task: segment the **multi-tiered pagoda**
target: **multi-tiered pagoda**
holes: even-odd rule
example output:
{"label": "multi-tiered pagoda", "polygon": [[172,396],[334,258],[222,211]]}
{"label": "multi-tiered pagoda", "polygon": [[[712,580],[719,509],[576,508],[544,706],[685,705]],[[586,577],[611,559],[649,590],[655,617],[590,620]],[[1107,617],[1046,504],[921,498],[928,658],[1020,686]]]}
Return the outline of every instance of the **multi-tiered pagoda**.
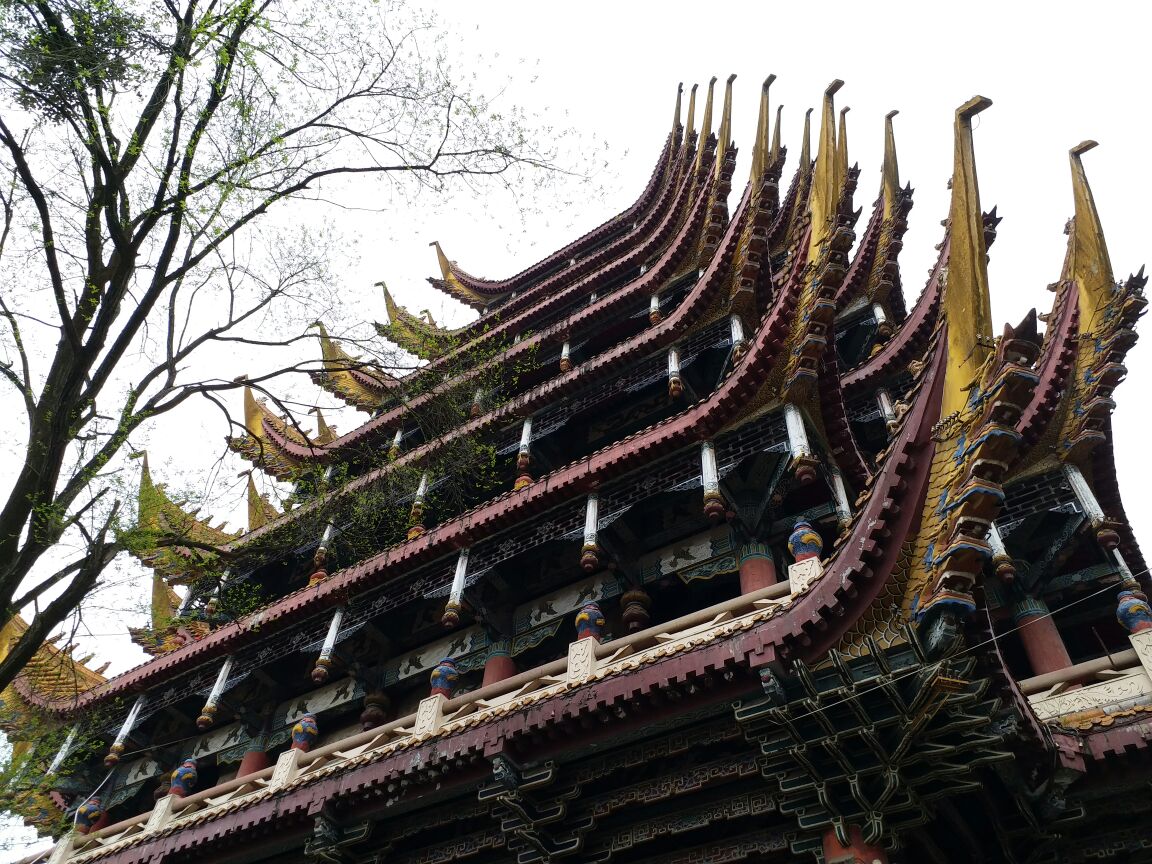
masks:
{"label": "multi-tiered pagoda", "polygon": [[[324,388],[372,416],[352,433],[307,432],[254,391],[245,395],[246,432],[232,448],[294,489],[292,509],[281,514],[252,489],[250,531],[232,537],[180,507],[143,469],[140,512],[144,529],[192,538],[142,554],[154,571],[153,625],[133,633],[153,659],[110,680],[78,672],[79,694],[29,671],[6,703],[59,729],[63,744],[44,754],[26,746],[29,776],[45,778],[28,814],[64,813],[71,828],[41,860],[56,862],[264,862],[720,864],[724,862],[1152,862],[1147,745],[1152,719],[1152,625],[1146,571],[1118,495],[1109,421],[1144,301],[1142,274],[1116,281],[1081,158],[1095,142],[1072,147],[1067,257],[1035,277],[1054,294],[1049,311],[996,330],[991,319],[986,261],[1000,219],[981,209],[971,119],[992,104],[980,96],[957,108],[950,210],[926,286],[911,298],[898,262],[914,193],[901,183],[890,113],[879,192],[861,228],[838,80],[825,90],[813,160],[807,123],[786,190],[779,110],[771,111],[765,81],[749,176],[734,207],[728,206],[737,153],[731,140],[732,78],[712,133],[714,80],[708,85],[698,129],[695,87],[682,123],[681,104],[647,186],[631,208],[519,274],[496,282],[471,276],[438,251],[442,275],[432,283],[480,315],[452,332],[387,300],[386,339],[426,361],[410,380],[392,377],[321,330]],[[491,454],[484,482],[460,482],[437,456],[464,440]],[[467,407],[450,429],[429,420],[420,407],[449,393]],[[382,510],[403,514],[356,530],[367,489]],[[232,615],[225,600],[242,587],[257,603]],[[49,645],[40,660],[71,656]]]}

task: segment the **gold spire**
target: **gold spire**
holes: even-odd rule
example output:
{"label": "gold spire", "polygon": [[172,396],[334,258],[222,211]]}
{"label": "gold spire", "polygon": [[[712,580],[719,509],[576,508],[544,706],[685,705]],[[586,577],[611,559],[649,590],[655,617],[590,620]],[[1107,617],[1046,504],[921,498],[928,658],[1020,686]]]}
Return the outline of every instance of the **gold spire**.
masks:
{"label": "gold spire", "polygon": [[722,156],[729,146],[731,141],[732,104],[733,84],[737,76],[734,72],[727,78],[721,117],[718,134],[718,145],[717,150],[718,156]]}
{"label": "gold spire", "polygon": [[327,445],[336,438],[335,432],[328,426],[320,409],[316,407],[315,412],[317,420],[317,431],[314,443],[321,445]]}
{"label": "gold spire", "polygon": [[[140,456],[142,462],[138,493],[136,528],[139,540],[128,550],[144,564],[153,569],[152,600],[153,620],[172,615],[168,605],[180,603],[168,586],[192,579],[214,559],[214,553],[202,547],[224,545],[239,536],[225,531],[219,526],[212,526],[209,520],[199,518],[197,509],[189,510],[169,497],[163,485],[153,483],[146,451],[141,451]],[[188,538],[193,544],[186,548],[177,546],[180,538]],[[163,541],[163,545],[148,545]]]}
{"label": "gold spire", "polygon": [[694,126],[695,122],[695,116],[696,94],[698,88],[698,84],[693,84],[690,91],[689,102],[686,123],[686,137],[692,134],[695,130]]}
{"label": "gold spire", "polygon": [[379,282],[384,294],[389,323],[385,325],[377,323],[375,327],[379,335],[391,340],[404,349],[424,359],[433,359],[452,347],[455,337],[460,331],[441,328],[437,326],[428,310],[422,310],[423,317],[412,314],[396,303],[384,282]]}
{"label": "gold spire", "polygon": [[781,143],[781,131],[782,111],[783,105],[777,107],[775,126],[772,133],[772,139],[771,148],[768,161],[768,165],[774,165],[780,159]]}
{"label": "gold spire", "polygon": [[[718,79],[714,75],[709,83],[702,122],[695,168],[695,172],[698,174],[704,160],[705,146],[711,133],[713,107],[714,87]],[[723,158],[718,150],[717,159]]]}
{"label": "gold spire", "polygon": [[479,308],[504,295],[498,294],[487,297],[481,295],[464,285],[452,270],[453,266],[437,241],[433,240],[429,245],[435,247],[442,280],[451,294],[457,298],[469,303]]}
{"label": "gold spire", "polygon": [[430,245],[434,246],[436,251],[439,266],[441,271],[442,277],[444,281],[450,281],[454,278],[452,271],[451,264],[438,241],[434,240]]}
{"label": "gold spire", "polygon": [[1080,333],[1094,334],[1099,328],[1114,291],[1114,276],[1107,246],[1092,192],[1087,179],[1081,158],[1082,154],[1097,146],[1097,142],[1089,140],[1081,143],[1069,151],[1075,207],[1065,278],[1076,281],[1079,299]]}
{"label": "gold spire", "polygon": [[776,77],[773,73],[767,77],[763,83],[762,87],[755,142],[754,143],[750,178],[752,182],[757,182],[762,175],[767,165],[771,163],[768,155],[769,137],[769,87]]}
{"label": "gold spire", "polygon": [[806,176],[810,173],[811,167],[811,146],[810,117],[814,110],[810,108],[805,111],[802,139],[802,146],[799,166],[802,176]]}
{"label": "gold spire", "polygon": [[356,407],[365,410],[372,410],[378,407],[383,393],[398,383],[394,377],[376,368],[371,368],[346,352],[331,338],[322,322],[317,321],[310,325],[318,330],[322,357],[322,369],[311,373],[311,377],[318,385]]}
{"label": "gold spire", "polygon": [[899,174],[892,119],[900,112],[894,109],[885,116],[885,130],[884,155],[882,173],[882,184],[883,214],[885,219],[891,219],[900,187]]}
{"label": "gold spire", "polygon": [[244,418],[245,429],[253,438],[262,439],[264,435],[262,420],[264,412],[256,399],[251,387],[244,386]]}
{"label": "gold spire", "polygon": [[230,436],[227,440],[230,448],[269,473],[281,479],[289,479],[295,475],[301,464],[298,458],[289,454],[268,432],[269,427],[278,436],[303,447],[312,447],[316,442],[311,442],[301,433],[292,421],[279,418],[263,403],[255,397],[251,387],[244,386],[244,410],[246,435]]}
{"label": "gold spire", "polygon": [[679,128],[680,124],[682,95],[683,91],[683,82],[678,83],[675,103],[673,127],[672,128],[673,134],[675,134]]}
{"label": "gold spire", "polygon": [[837,78],[827,87],[824,95],[818,151],[809,200],[811,231],[808,259],[811,264],[817,261],[821,247],[829,235],[832,220],[837,208],[839,193],[836,182],[836,120],[834,104],[834,95],[845,83]]}
{"label": "gold spire", "polygon": [[841,108],[836,154],[836,195],[839,196],[848,172],[848,150],[847,137],[846,116],[851,107]]}
{"label": "gold spire", "polygon": [[247,502],[249,531],[253,531],[264,526],[280,515],[275,508],[264,496],[259,493],[249,471],[247,482]]}
{"label": "gold spire", "polygon": [[170,625],[175,617],[182,599],[171,589],[159,570],[154,570],[152,576],[151,621],[153,630],[161,630]]}
{"label": "gold spire", "polygon": [[966,406],[969,390],[990,352],[992,343],[992,330],[983,223],[974,155],[971,118],[991,105],[991,100],[978,95],[956,110],[954,131],[955,150],[950,212],[950,246],[947,275],[942,304],[942,315],[947,320],[948,366],[943,395],[942,416],[946,417]]}

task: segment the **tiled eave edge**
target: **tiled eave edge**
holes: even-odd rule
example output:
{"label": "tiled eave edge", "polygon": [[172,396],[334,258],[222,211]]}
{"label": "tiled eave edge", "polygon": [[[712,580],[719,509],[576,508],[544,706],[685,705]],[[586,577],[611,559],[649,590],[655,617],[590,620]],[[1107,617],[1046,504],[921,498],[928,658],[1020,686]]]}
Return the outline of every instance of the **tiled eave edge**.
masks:
{"label": "tiled eave edge", "polygon": [[[453,265],[452,272],[467,288],[481,294],[494,296],[514,290],[520,290],[543,272],[599,243],[605,235],[621,224],[635,218],[645,212],[659,190],[663,188],[676,162],[675,153],[684,146],[692,147],[692,140],[682,141],[680,134],[669,134],[650,176],[648,183],[637,200],[625,211],[611,218],[575,240],[516,274],[501,280],[490,280],[473,276]],[[524,301],[537,293],[534,288],[524,296]]]}
{"label": "tiled eave edge", "polygon": [[867,285],[868,277],[874,263],[879,243],[883,218],[883,199],[878,199],[875,203],[863,236],[857,245],[856,252],[835,297],[837,312],[842,311],[850,302],[863,294]]}
{"label": "tiled eave edge", "polygon": [[1067,282],[1060,285],[1037,365],[1039,381],[1016,426],[1025,446],[1032,446],[1040,439],[1060,403],[1076,361],[1076,337],[1079,317],[1078,296],[1074,283]]}
{"label": "tiled eave edge", "polygon": [[[692,192],[698,185],[697,178],[684,168],[692,162],[693,150],[681,150],[673,162],[682,166],[680,171],[670,172],[657,200],[629,230],[604,247],[590,253],[544,280],[516,300],[513,305],[505,304],[488,316],[484,316],[461,329],[463,344],[430,362],[431,369],[471,349],[478,343],[530,329],[540,318],[559,305],[569,302],[578,294],[591,292],[620,273],[652,256],[661,243],[674,231],[678,216]],[[710,157],[705,164],[713,164]]]}
{"label": "tiled eave edge", "polygon": [[851,393],[863,387],[874,386],[876,382],[906,370],[910,361],[919,359],[927,344],[936,325],[943,284],[943,275],[948,258],[949,242],[946,237],[925,288],[912,310],[881,350],[841,377],[841,385],[846,393]]}
{"label": "tiled eave edge", "polygon": [[[675,200],[641,246],[613,259],[603,259],[603,267],[566,289],[558,290],[518,318],[505,321],[486,334],[488,338],[530,323],[529,317],[535,318],[593,288],[599,282],[657,254],[662,249],[661,260],[699,231],[710,189],[708,184],[696,186],[688,176],[679,187]],[[633,299],[645,291],[652,292],[670,275],[657,263],[643,276],[591,305],[513,345],[490,360],[487,364],[510,363],[550,342],[561,341],[569,330],[588,326],[596,321],[609,320],[620,304]],[[394,408],[372,419],[323,447],[303,446],[265,426],[265,431],[276,447],[295,459],[325,462],[342,449],[363,444],[372,436],[381,436],[391,431],[418,406],[434,398],[438,394],[467,380],[466,376],[438,387],[430,394],[418,397],[411,403]],[[690,201],[694,201],[685,219],[680,217]],[[662,213],[659,207],[652,218]],[[730,157],[734,168],[734,150]]]}

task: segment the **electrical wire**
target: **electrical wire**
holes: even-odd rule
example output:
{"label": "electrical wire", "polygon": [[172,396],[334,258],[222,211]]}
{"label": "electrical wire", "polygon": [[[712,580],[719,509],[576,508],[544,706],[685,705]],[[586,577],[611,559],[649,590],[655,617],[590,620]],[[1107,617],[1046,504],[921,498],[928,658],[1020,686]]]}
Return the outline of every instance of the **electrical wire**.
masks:
{"label": "electrical wire", "polygon": [[[1053,618],[1057,612],[1050,611],[1032,618],[999,634],[994,633],[990,638],[968,647],[963,650],[937,661],[933,664],[938,667],[949,661],[957,659],[984,647],[995,644],[1003,637],[1019,631],[1045,618]],[[884,682],[855,692],[852,698],[883,689],[889,684],[920,673],[923,667],[918,667],[887,677]],[[1108,585],[1098,590],[1082,596],[1063,606],[1057,611],[1062,612],[1088,600],[1106,593],[1119,590],[1115,585]],[[802,720],[825,712],[826,710],[848,702],[850,698],[846,697],[802,714],[789,716],[790,721]],[[1133,574],[1133,578],[1149,574],[1148,568]]]}

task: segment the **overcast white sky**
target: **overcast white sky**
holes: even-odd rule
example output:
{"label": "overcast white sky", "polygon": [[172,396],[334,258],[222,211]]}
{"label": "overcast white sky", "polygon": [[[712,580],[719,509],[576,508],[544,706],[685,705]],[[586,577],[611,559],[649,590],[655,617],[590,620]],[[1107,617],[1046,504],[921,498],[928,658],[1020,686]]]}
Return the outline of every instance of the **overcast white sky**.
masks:
{"label": "overcast white sky", "polygon": [[[373,283],[385,279],[400,301],[414,310],[426,308],[450,323],[463,323],[473,314],[434,293],[424,280],[437,271],[429,240],[440,239],[450,257],[474,275],[498,278],[512,274],[629,205],[643,187],[670,125],[676,82],[705,82],[736,72],[733,132],[741,151],[733,204],[747,173],[761,80],[775,72],[771,105],[784,104],[784,142],[791,148],[785,183],[795,166],[804,109],[818,106],[823,89],[834,77],[846,80],[836,104],[849,107],[849,157],[863,168],[856,199],[866,215],[878,187],[884,113],[894,108],[901,177],[917,190],[901,261],[908,304],[918,295],[942,234],[952,156],[953,109],[977,92],[995,103],[977,119],[976,150],[983,209],[998,205],[1003,220],[989,263],[995,319],[1016,322],[1033,306],[1047,312],[1052,296],[1044,287],[1059,277],[1065,246],[1063,227],[1072,210],[1067,149],[1087,137],[1101,142],[1084,160],[1104,225],[1117,277],[1122,278],[1149,259],[1152,188],[1147,158],[1152,90],[1142,47],[1149,25],[1136,3],[731,3],[632,3],[591,0],[570,4],[448,2],[432,4],[473,53],[482,52],[518,80],[505,96],[608,143],[607,194],[584,207],[543,213],[521,232],[509,201],[457,201],[447,213],[395,203],[383,183],[344,200],[357,209],[323,211],[345,237],[360,236],[342,276],[348,302],[358,318],[384,320],[383,301]],[[1152,506],[1148,504],[1149,451],[1142,449],[1152,422],[1152,335],[1147,332],[1128,357],[1129,379],[1118,391],[1114,421],[1120,480],[1129,517],[1140,539],[1152,542]],[[218,417],[198,408],[166,422],[148,443],[156,479],[212,462],[224,432]],[[101,611],[92,646],[119,671],[139,663],[142,656],[120,634],[125,622]],[[365,415],[330,418],[345,432]],[[234,483],[227,470],[217,482]]]}

